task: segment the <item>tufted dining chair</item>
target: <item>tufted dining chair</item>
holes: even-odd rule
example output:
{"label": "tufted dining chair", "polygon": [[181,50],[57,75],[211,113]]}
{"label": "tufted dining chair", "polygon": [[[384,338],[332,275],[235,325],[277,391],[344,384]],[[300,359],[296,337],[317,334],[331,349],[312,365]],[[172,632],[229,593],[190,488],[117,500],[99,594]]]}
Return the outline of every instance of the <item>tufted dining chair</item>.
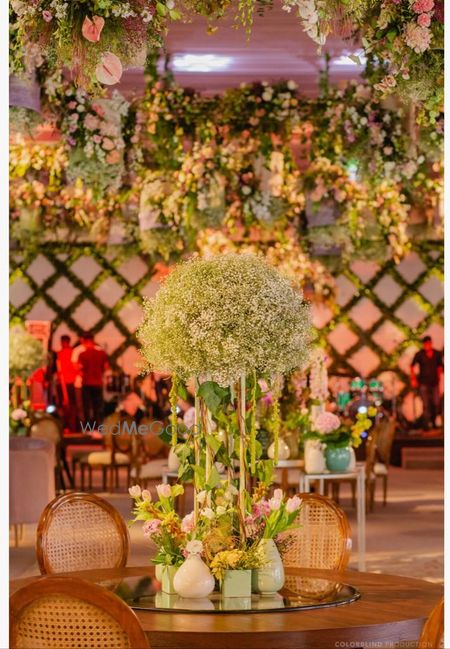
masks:
{"label": "tufted dining chair", "polygon": [[109,591],[82,579],[52,576],[38,579],[14,593],[10,599],[10,649],[72,649],[76,647],[80,649],[103,649],[107,647],[118,649],[149,649],[149,643],[136,615],[125,603]]}
{"label": "tufted dining chair", "polygon": [[331,500],[318,494],[299,494],[302,501],[301,507],[296,520],[297,528],[282,535],[287,539],[291,539],[287,549],[283,556],[283,563],[285,567],[326,569],[330,570],[341,571],[347,567],[351,546],[351,530],[346,516],[342,509]]}
{"label": "tufted dining chair", "polygon": [[38,522],[42,511],[55,497],[55,447],[53,443],[44,439],[32,439],[28,437],[12,437],[9,441],[9,517],[10,525],[14,526],[15,544],[17,548],[19,544],[19,537],[24,524],[34,524]]}
{"label": "tufted dining chair", "polygon": [[48,504],[41,516],[37,531],[37,556],[40,569],[42,574],[66,572],[99,568],[112,568],[126,566],[129,548],[129,533],[123,518],[115,508],[106,501],[94,494],[70,493],[56,498]]}

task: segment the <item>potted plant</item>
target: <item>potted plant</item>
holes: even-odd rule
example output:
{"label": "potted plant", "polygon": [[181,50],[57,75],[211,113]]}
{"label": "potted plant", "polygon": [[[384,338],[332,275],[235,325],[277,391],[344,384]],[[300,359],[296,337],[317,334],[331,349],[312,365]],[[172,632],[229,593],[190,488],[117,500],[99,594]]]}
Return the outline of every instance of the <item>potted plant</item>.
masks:
{"label": "potted plant", "polygon": [[313,424],[313,430],[305,435],[305,439],[312,440],[319,440],[325,447],[325,457],[327,469],[333,473],[343,473],[348,470],[352,457],[351,447],[358,447],[361,443],[361,437],[363,432],[369,430],[372,425],[369,415],[374,413],[358,413],[355,422],[352,424],[343,423],[338,416],[330,412],[323,412],[314,419]]}

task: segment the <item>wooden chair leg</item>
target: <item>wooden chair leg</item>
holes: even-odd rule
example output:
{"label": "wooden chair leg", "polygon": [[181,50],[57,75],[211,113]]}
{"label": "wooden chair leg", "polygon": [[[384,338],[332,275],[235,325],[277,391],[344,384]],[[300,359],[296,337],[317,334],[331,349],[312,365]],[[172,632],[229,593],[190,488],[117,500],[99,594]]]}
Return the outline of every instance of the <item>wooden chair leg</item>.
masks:
{"label": "wooden chair leg", "polygon": [[111,465],[109,468],[109,487],[110,493],[113,493],[114,491],[114,469]]}
{"label": "wooden chair leg", "polygon": [[89,491],[92,491],[93,487],[93,482],[92,478],[93,476],[93,472],[92,465],[88,465],[88,469],[89,485]]}
{"label": "wooden chair leg", "polygon": [[84,492],[85,490],[85,465],[82,463],[80,463],[81,482],[81,491]]}
{"label": "wooden chair leg", "polygon": [[119,468],[117,467],[116,466],[114,471],[115,477],[115,488],[118,489],[119,489]]}
{"label": "wooden chair leg", "polygon": [[102,491],[105,492],[106,492],[107,488],[107,467],[103,466],[102,467]]}
{"label": "wooden chair leg", "polygon": [[388,477],[389,476],[385,475],[383,477],[383,506],[386,506],[387,502],[387,493],[388,481]]}
{"label": "wooden chair leg", "polygon": [[369,511],[372,512],[374,511],[375,490],[375,486],[376,482],[375,480],[371,481],[369,492],[370,494]]}

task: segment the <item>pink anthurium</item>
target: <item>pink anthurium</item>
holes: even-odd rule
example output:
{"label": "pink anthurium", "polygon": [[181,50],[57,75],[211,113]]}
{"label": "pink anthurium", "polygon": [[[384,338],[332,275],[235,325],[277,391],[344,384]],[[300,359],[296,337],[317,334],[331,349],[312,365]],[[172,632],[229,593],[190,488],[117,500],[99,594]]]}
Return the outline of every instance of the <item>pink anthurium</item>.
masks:
{"label": "pink anthurium", "polygon": [[122,63],[116,55],[110,52],[105,52],[101,57],[101,62],[96,67],[96,77],[99,82],[108,85],[114,85],[120,81],[123,71]]}
{"label": "pink anthurium", "polygon": [[93,42],[98,42],[100,38],[105,22],[104,18],[97,16],[93,16],[92,21],[87,15],[83,21],[82,30],[82,34],[88,41]]}

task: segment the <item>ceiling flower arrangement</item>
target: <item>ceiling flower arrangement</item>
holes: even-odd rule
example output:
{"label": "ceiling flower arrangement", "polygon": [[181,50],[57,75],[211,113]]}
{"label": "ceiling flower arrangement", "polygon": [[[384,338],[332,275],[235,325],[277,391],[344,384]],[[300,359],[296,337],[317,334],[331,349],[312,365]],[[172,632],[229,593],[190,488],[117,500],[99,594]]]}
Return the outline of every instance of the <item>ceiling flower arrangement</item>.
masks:
{"label": "ceiling flower arrangement", "polygon": [[[59,217],[64,224],[75,218],[75,229],[86,226],[96,236],[107,231],[107,223],[119,218],[132,239],[137,239],[144,252],[170,260],[194,249],[198,232],[202,227],[226,231],[227,236],[248,238],[255,229],[273,233],[274,228],[296,232],[297,243],[302,237],[312,245],[312,253],[340,251],[348,255],[363,255],[365,238],[392,237],[392,225],[372,208],[378,185],[383,181],[405,198],[404,205],[416,205],[422,193],[427,210],[437,209],[439,201],[438,177],[442,135],[441,122],[412,130],[397,105],[381,101],[367,83],[352,83],[344,91],[327,87],[316,100],[300,99],[293,83],[258,84],[228,91],[223,96],[207,97],[180,88],[167,78],[151,77],[144,100],[129,105],[116,93],[109,99],[96,99],[51,73],[45,80],[49,111],[61,130],[66,150],[57,154],[60,165],[57,178],[45,165],[41,173],[34,168],[48,153],[30,159],[28,150],[32,145],[12,150],[11,210],[17,230],[26,222],[49,226]],[[98,229],[83,196],[89,191],[96,201],[101,199],[103,212]],[[404,231],[396,239],[396,259],[408,248]],[[300,146],[294,145],[291,137],[301,129]],[[76,185],[76,199],[65,196]],[[52,173],[57,183],[49,182],[47,174]]]}
{"label": "ceiling flower arrangement", "polygon": [[68,67],[79,84],[88,89],[100,84],[114,85],[121,79],[123,68],[145,58],[146,47],[161,47],[167,20],[175,20],[180,17],[172,0],[156,0],[148,2],[144,0],[71,0],[36,0],[32,2],[21,0],[12,0],[12,7],[17,17],[18,42],[22,47],[15,50],[21,58],[22,52],[38,48],[43,56],[56,68]]}

